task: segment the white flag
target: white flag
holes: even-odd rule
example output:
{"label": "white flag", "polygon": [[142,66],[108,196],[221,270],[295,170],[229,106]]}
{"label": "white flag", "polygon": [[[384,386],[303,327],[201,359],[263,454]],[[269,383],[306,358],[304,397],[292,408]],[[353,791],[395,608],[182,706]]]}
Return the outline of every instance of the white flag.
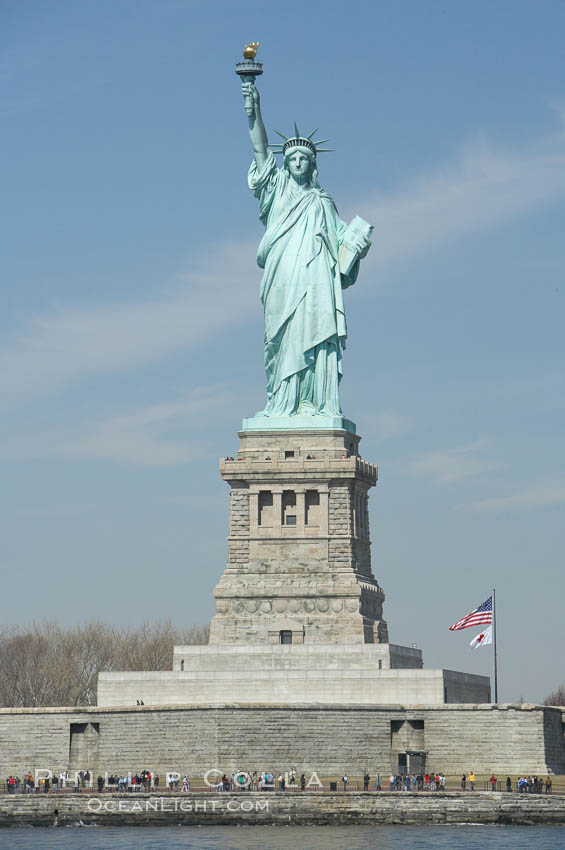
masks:
{"label": "white flag", "polygon": [[492,625],[489,625],[484,631],[479,634],[469,643],[472,648],[477,648],[485,644],[492,644]]}

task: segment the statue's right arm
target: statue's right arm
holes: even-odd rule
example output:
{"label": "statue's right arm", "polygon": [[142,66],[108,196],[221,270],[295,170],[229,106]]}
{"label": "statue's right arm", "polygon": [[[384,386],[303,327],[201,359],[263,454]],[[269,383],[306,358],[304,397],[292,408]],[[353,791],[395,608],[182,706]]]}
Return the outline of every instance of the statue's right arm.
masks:
{"label": "statue's right arm", "polygon": [[268,139],[261,113],[259,92],[253,83],[242,82],[242,92],[244,96],[251,96],[253,105],[253,113],[248,117],[249,123],[249,132],[255,159],[258,170],[260,171],[266,162],[268,154]]}

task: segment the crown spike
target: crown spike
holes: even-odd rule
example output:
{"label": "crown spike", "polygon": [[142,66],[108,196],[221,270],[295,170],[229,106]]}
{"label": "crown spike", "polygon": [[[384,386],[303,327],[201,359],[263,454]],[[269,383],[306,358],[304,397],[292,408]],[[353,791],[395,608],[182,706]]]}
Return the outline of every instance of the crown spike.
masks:
{"label": "crown spike", "polygon": [[298,139],[300,136],[300,134],[296,121],[294,121],[294,124],[295,134]]}
{"label": "crown spike", "polygon": [[287,141],[289,137],[283,134],[277,130],[273,128],[275,133],[281,138],[285,141]]}
{"label": "crown spike", "polygon": [[317,132],[319,128],[317,128],[311,132],[307,137],[310,140],[312,140],[312,138],[316,132]]}
{"label": "crown spike", "polygon": [[320,140],[313,140],[313,141],[316,146],[316,148],[319,144],[323,144],[331,140],[329,139],[324,139]]}
{"label": "crown spike", "polygon": [[327,149],[317,148],[316,151],[319,152],[335,152],[335,149]]}

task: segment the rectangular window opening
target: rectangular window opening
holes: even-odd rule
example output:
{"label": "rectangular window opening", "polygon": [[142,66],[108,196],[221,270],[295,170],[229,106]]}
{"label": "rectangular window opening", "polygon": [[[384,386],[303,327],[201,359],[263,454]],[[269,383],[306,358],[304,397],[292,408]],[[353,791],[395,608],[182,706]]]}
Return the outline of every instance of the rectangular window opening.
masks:
{"label": "rectangular window opening", "polygon": [[320,526],[320,495],[318,491],[312,490],[307,490],[305,496],[305,525],[314,526]]}
{"label": "rectangular window opening", "polygon": [[273,494],[269,491],[260,491],[258,499],[258,526],[272,526],[273,522]]}
{"label": "rectangular window opening", "polygon": [[282,505],[281,524],[284,526],[297,525],[296,518],[296,493],[291,490],[285,490],[282,494]]}
{"label": "rectangular window opening", "polygon": [[292,644],[292,630],[282,630],[279,632],[280,640],[280,644]]}
{"label": "rectangular window opening", "polygon": [[285,450],[285,459],[287,459],[294,458],[295,454],[294,450]]}

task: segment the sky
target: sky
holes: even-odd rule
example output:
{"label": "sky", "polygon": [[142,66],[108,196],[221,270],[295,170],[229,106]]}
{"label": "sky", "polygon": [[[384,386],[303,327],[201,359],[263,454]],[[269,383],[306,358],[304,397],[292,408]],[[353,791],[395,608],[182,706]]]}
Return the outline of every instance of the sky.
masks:
{"label": "sky", "polygon": [[318,128],[336,152],[320,155],[319,178],[347,221],[357,213],[374,224],[373,244],[356,284],[345,293],[349,333],[341,392],[344,415],[356,422],[364,458],[379,465],[379,483],[370,498],[373,570],[386,594],[385,608],[391,642],[422,647],[425,665],[491,675],[492,648],[470,649],[473,630],[450,633],[448,627],[496,590],[500,700],[540,701],[565,679],[562,657],[565,529],[565,237],[565,4],[560,0],[478,0],[472,3],[420,0],[233,3],[192,0],[4,0],[0,4],[0,104],[2,135],[0,222],[0,503],[1,623],[21,625],[48,617],[69,625],[96,618],[121,626],[169,616],[179,627],[206,622],[214,612],[212,593],[226,563],[228,489],[218,475],[218,458],[236,454],[241,419],[264,407],[263,323],[255,252],[263,230],[246,178],[251,156],[246,117],[234,67],[247,40],[259,40],[264,73],[258,82],[267,131]]}

